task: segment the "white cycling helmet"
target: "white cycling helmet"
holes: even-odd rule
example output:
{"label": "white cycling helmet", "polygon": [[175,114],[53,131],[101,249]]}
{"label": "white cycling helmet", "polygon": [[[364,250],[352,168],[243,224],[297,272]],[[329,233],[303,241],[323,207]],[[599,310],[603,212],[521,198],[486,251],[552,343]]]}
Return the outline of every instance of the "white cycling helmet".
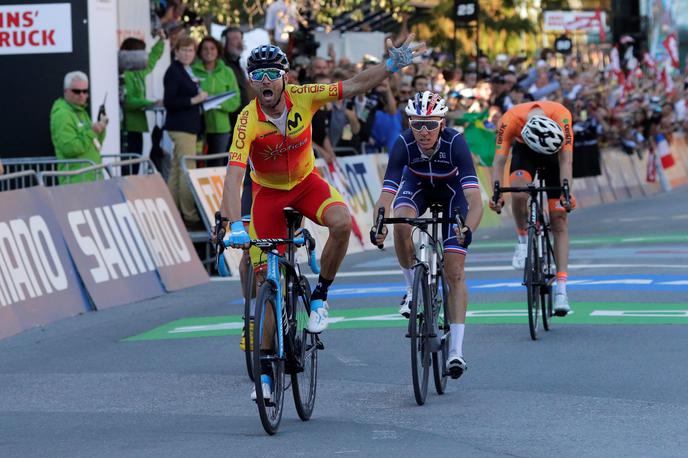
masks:
{"label": "white cycling helmet", "polygon": [[408,116],[427,117],[431,117],[435,116],[444,117],[448,110],[444,99],[438,94],[430,91],[426,91],[421,93],[417,93],[413,98],[409,99],[405,111]]}
{"label": "white cycling helmet", "polygon": [[521,135],[526,145],[535,152],[546,155],[553,155],[558,153],[561,149],[564,143],[564,134],[560,126],[551,119],[545,116],[535,115],[529,119],[521,131]]}

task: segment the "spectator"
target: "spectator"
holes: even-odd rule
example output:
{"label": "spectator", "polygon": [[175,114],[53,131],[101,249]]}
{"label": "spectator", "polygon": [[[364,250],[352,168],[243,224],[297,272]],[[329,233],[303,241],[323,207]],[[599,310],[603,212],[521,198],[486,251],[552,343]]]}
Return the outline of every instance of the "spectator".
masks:
{"label": "spectator", "polygon": [[[373,149],[390,151],[401,132],[402,128],[402,113],[406,105],[407,104],[397,104],[398,107],[395,112],[391,114],[383,110],[376,111],[371,132],[372,144]],[[378,87],[378,91],[384,93],[389,91],[389,80],[386,80]]]}
{"label": "spectator", "polygon": [[312,82],[316,82],[318,79],[322,78],[329,81],[329,76],[330,72],[328,62],[324,58],[320,57],[315,57],[311,59],[308,69],[308,81]]}
{"label": "spectator", "polygon": [[[164,127],[168,132],[174,144],[173,154],[168,186],[175,202],[179,208],[186,225],[193,229],[199,228],[200,218],[191,191],[183,174],[182,165],[183,157],[187,155],[195,155],[196,149],[197,136],[201,133],[201,109],[200,105],[207,97],[207,93],[199,88],[199,80],[192,74],[191,65],[195,59],[196,47],[195,41],[187,35],[181,35],[175,43],[174,49],[175,59],[167,70],[164,76],[164,103],[167,113]],[[195,163],[188,161],[187,166],[191,168],[195,167]]]}
{"label": "spectator", "polygon": [[429,86],[429,80],[427,76],[420,74],[414,77],[411,83],[412,88],[415,93],[421,93],[427,91]]}
{"label": "spectator", "polygon": [[[162,56],[165,46],[162,34],[152,48],[148,59],[146,68],[141,70],[128,70],[123,72],[123,78],[125,87],[123,107],[124,117],[124,129],[126,133],[126,152],[136,154],[140,156],[143,152],[143,133],[149,132],[148,122],[145,109],[154,106],[162,106],[162,100],[150,100],[146,98],[146,76],[151,73]],[[120,50],[125,51],[145,51],[145,44],[142,40],[132,37],[123,40]],[[131,169],[132,174],[137,175],[139,167],[136,163]]]}
{"label": "spectator", "polygon": [[[358,143],[360,148],[360,141],[357,141],[360,130],[360,124],[354,110],[347,107],[346,101],[339,100],[332,102],[329,129],[329,136],[334,148],[352,146],[352,143]],[[340,69],[336,69],[332,74],[334,81],[342,81],[348,79],[351,74]]]}
{"label": "spectator", "polygon": [[[312,140],[318,147],[317,154],[324,159],[328,165],[333,164],[336,157],[333,145],[329,135],[329,131],[332,109],[331,104],[328,103],[315,112],[312,119]],[[331,84],[330,78],[321,75],[312,82],[318,84]]]}
{"label": "spectator", "polygon": [[290,0],[276,0],[268,6],[265,15],[265,28],[268,32],[270,36],[271,42],[280,47],[286,53],[288,51],[291,34],[297,30],[300,17],[296,5]]}
{"label": "spectator", "polygon": [[354,110],[361,126],[359,133],[359,139],[361,143],[359,147],[362,151],[369,142],[375,118],[375,113],[379,110],[383,110],[390,114],[396,113],[396,102],[390,88],[389,84],[384,84],[379,86],[367,94],[357,96],[349,103],[348,108]]}
{"label": "spectator", "polygon": [[3,175],[4,173],[4,168],[1,161],[0,162],[0,175]]}
{"label": "spectator", "polygon": [[250,83],[248,82],[247,75],[240,63],[241,55],[244,49],[243,37],[243,33],[238,27],[228,27],[223,31],[222,36],[224,40],[224,48],[223,59],[225,63],[233,72],[240,91],[240,103],[238,108],[230,113],[230,126],[234,126],[240,112],[250,101],[254,96]]}
{"label": "spectator", "polygon": [[[63,171],[76,170],[90,165],[88,161],[98,164],[102,162],[100,152],[106,133],[107,117],[103,116],[94,123],[86,109],[89,93],[89,82],[88,77],[84,72],[74,71],[64,75],[63,97],[56,100],[51,108],[50,119],[51,137],[57,159],[79,159],[85,162],[69,164],[60,164],[59,170]],[[97,180],[102,177],[100,172],[77,175],[73,177],[60,177],[60,183],[72,183]]]}
{"label": "spectator", "polygon": [[[234,73],[220,58],[222,48],[220,42],[207,35],[199,44],[200,57],[192,67],[193,73],[200,81],[200,88],[210,96],[221,94],[232,90],[237,94],[216,107],[205,111],[203,116],[204,120],[205,136],[208,154],[226,153],[229,149],[231,129],[229,114],[237,110],[240,104],[240,91]],[[208,161],[208,165],[221,167],[227,164],[227,160],[217,159]]]}

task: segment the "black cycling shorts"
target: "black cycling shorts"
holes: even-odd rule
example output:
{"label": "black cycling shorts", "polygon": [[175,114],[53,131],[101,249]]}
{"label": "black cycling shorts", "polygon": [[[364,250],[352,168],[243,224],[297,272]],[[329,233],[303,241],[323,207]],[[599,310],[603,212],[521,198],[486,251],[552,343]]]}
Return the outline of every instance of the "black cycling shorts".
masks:
{"label": "black cycling shorts", "polygon": [[[511,156],[510,177],[522,176],[525,171],[530,175],[530,182],[535,178],[537,169],[542,168],[543,177],[545,181],[545,186],[550,187],[561,187],[558,155],[546,155],[535,152],[523,143],[515,141],[512,144]],[[561,193],[557,191],[548,191],[547,195],[549,199],[559,199]]]}

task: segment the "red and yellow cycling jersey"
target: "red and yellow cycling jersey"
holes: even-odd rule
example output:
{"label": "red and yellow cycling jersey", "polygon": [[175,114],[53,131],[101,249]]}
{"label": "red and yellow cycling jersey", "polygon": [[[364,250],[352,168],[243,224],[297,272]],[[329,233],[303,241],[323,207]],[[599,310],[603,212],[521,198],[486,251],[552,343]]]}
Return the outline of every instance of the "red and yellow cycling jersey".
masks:
{"label": "red and yellow cycling jersey", "polygon": [[570,111],[561,104],[556,102],[546,101],[538,101],[519,104],[511,108],[502,116],[496,139],[496,154],[508,155],[510,151],[512,142],[514,139],[522,143],[521,131],[526,123],[528,113],[534,108],[541,108],[546,116],[553,120],[561,127],[564,134],[564,144],[561,151],[572,153],[573,149],[572,117]]}
{"label": "red and yellow cycling jersey", "polygon": [[264,187],[282,190],[290,190],[306,178],[314,169],[314,155],[312,144],[311,122],[314,113],[327,103],[342,98],[342,82],[328,84],[287,85],[285,92],[287,112],[286,136],[267,118],[256,98],[240,112],[234,131],[233,141],[230,151],[230,164],[245,167],[249,159],[252,167],[251,177],[255,182]]}

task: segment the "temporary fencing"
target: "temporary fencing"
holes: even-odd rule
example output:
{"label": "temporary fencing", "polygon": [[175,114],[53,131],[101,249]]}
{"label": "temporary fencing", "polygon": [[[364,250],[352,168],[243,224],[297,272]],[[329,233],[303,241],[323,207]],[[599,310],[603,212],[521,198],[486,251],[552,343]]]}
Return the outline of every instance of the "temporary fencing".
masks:
{"label": "temporary fencing", "polygon": [[[0,193],[0,339],[25,329],[89,310],[100,309],[133,302],[208,281],[208,277],[197,256],[165,183],[147,159],[131,159],[98,165],[92,165],[76,171],[42,170],[25,170],[0,177],[0,184],[19,179],[32,179],[34,184]],[[96,172],[107,178],[134,164],[147,175],[127,176],[48,188],[42,184],[57,177],[69,177]]]}

